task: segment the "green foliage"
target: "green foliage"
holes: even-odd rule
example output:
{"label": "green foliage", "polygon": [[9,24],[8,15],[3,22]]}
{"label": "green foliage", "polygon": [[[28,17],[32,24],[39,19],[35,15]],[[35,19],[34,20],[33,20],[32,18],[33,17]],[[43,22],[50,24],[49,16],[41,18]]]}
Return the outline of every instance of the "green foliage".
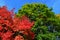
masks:
{"label": "green foliage", "polygon": [[54,13],[50,11],[52,10],[47,8],[49,7],[45,6],[47,5],[41,4],[27,4],[23,6],[22,9],[19,10],[17,15],[20,16],[20,15],[24,15],[24,14],[28,16],[31,20],[36,20],[42,18],[43,17],[47,18],[45,17],[50,17],[54,16]]}
{"label": "green foliage", "polygon": [[28,16],[31,20],[31,21],[35,21],[35,23],[32,29],[31,29],[35,34],[35,40],[55,40],[57,38],[55,37],[60,35],[58,35],[56,35],[60,33],[60,21],[55,15],[53,11],[52,13],[52,8],[48,8],[45,4],[39,4],[35,3],[37,4],[28,4],[24,5],[21,9],[20,8],[17,14],[16,14],[18,17],[22,17],[20,16],[24,15]]}
{"label": "green foliage", "polygon": [[38,34],[37,37],[38,39],[36,40],[56,40],[56,38],[54,34],[50,33],[48,34]]}

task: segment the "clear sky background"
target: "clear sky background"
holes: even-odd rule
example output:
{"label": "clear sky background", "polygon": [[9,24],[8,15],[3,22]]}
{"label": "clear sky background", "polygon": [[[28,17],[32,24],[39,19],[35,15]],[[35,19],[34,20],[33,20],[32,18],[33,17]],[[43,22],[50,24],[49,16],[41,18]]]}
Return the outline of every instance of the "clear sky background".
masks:
{"label": "clear sky background", "polygon": [[55,12],[55,14],[60,14],[60,0],[0,0],[0,6],[5,6],[3,5],[7,6],[10,11],[11,9],[15,8],[15,12],[17,12],[19,8],[21,8],[24,4],[29,3],[41,3],[46,4],[49,8],[52,7],[53,8],[53,12]]}

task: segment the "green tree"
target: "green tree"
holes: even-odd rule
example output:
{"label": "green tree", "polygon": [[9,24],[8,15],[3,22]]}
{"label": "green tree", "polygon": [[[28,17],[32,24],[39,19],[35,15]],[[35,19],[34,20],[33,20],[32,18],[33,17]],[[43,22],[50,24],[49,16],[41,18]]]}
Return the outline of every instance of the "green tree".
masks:
{"label": "green tree", "polygon": [[54,13],[53,11],[52,13],[52,8],[49,8],[44,4],[32,3],[34,4],[28,4],[24,5],[21,9],[19,9],[17,14],[15,14],[19,17],[22,17],[20,16],[24,15],[28,16],[31,20],[31,21],[35,21],[35,23],[32,29],[31,29],[35,34],[35,39],[33,40],[56,40],[56,36],[59,36],[60,34],[60,20],[58,20],[58,19]]}

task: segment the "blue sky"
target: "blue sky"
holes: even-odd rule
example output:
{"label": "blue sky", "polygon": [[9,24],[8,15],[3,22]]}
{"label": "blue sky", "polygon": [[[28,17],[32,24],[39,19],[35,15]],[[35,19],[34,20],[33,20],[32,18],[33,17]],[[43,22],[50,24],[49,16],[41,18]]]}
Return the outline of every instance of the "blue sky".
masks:
{"label": "blue sky", "polygon": [[54,14],[60,14],[60,7],[59,3],[60,5],[60,0],[0,0],[0,6],[5,6],[3,5],[7,6],[10,11],[11,9],[15,8],[15,12],[17,12],[19,8],[21,8],[24,4],[29,3],[43,3],[47,5],[48,7],[52,7],[54,12],[56,13]]}

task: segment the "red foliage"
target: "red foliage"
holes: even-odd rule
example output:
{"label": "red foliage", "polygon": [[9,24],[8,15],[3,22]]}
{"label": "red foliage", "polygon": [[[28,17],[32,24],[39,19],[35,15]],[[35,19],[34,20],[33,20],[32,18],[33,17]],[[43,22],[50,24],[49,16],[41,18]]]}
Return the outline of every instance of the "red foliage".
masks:
{"label": "red foliage", "polygon": [[[20,18],[19,18],[15,16],[13,15],[15,15],[12,11],[8,11],[6,7],[4,6],[2,7],[0,7],[0,40],[26,40],[24,39],[29,40],[33,40],[34,38],[34,34],[35,33],[31,32],[32,25],[33,27],[34,22],[31,22],[28,17],[24,16],[23,16]],[[25,36],[25,37],[24,38],[24,36]]]}
{"label": "red foliage", "polygon": [[14,40],[24,40],[23,36],[17,35],[19,36],[16,36]]}

